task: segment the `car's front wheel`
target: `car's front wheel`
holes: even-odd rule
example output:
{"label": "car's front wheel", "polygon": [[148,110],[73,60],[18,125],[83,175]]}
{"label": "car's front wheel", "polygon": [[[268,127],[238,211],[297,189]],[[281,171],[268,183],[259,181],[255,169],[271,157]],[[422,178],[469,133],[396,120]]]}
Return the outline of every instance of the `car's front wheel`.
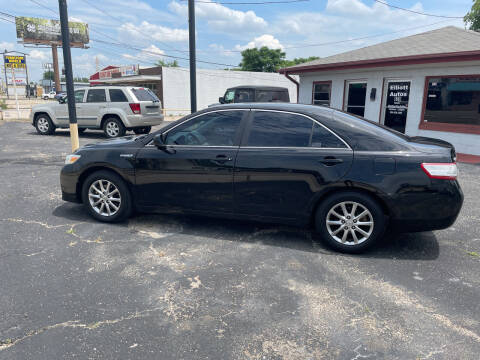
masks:
{"label": "car's front wheel", "polygon": [[113,138],[120,137],[124,135],[126,130],[123,124],[118,118],[112,117],[105,120],[103,128],[105,135],[109,138]]}
{"label": "car's front wheel", "polygon": [[126,184],[118,175],[112,172],[102,170],[91,174],[85,181],[82,187],[82,200],[89,213],[98,220],[105,222],[116,222],[124,220],[128,218],[132,211],[132,202],[130,193]]}
{"label": "car's front wheel", "polygon": [[50,135],[54,133],[55,129],[55,127],[49,116],[44,114],[42,114],[37,116],[35,123],[35,127],[38,133],[44,135]]}
{"label": "car's front wheel", "polygon": [[381,207],[374,199],[366,194],[349,191],[335,194],[326,198],[319,206],[316,213],[315,221],[317,230],[320,234],[325,242],[335,249],[343,252],[352,253],[356,253],[364,251],[378,241],[385,231],[386,223],[386,219]]}
{"label": "car's front wheel", "polygon": [[151,126],[145,126],[147,127],[135,128],[133,129],[134,133],[138,135],[142,134],[146,134],[150,133],[151,129]]}

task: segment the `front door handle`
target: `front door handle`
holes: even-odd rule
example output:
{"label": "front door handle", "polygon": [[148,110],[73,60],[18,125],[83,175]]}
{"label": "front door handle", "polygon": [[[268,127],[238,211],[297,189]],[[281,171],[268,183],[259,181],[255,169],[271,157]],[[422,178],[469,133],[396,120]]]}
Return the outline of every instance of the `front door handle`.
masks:
{"label": "front door handle", "polygon": [[215,161],[218,163],[223,164],[229,161],[230,161],[234,160],[230,157],[222,154],[223,155],[217,155]]}
{"label": "front door handle", "polygon": [[333,156],[327,156],[320,160],[320,162],[326,166],[332,166],[343,162],[343,160],[335,157]]}

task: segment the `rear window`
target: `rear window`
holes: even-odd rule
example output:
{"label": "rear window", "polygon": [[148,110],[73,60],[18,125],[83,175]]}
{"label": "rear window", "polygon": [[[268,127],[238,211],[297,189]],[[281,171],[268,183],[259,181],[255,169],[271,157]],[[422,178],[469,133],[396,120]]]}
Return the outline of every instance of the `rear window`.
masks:
{"label": "rear window", "polygon": [[159,100],[157,96],[150,90],[145,88],[132,88],[131,90],[138,101],[151,101],[158,102]]}
{"label": "rear window", "polygon": [[127,98],[124,93],[123,90],[119,89],[109,89],[110,101],[113,102],[128,102]]}

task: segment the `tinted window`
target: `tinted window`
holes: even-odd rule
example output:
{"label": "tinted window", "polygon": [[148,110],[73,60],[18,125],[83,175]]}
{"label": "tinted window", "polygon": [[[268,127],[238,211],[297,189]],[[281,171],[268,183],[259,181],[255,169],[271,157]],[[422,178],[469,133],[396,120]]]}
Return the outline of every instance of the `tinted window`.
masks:
{"label": "tinted window", "polygon": [[255,93],[254,90],[250,89],[237,89],[235,92],[235,98],[234,102],[236,103],[249,102],[254,102],[255,97]]}
{"label": "tinted window", "polygon": [[235,139],[242,117],[245,112],[241,111],[223,111],[221,112],[214,112],[199,116],[182,124],[168,132],[166,143],[172,145],[187,145],[210,146],[230,146],[234,145]]}
{"label": "tinted window", "polygon": [[154,101],[156,102],[160,100],[158,98],[151,90],[143,88],[132,88],[131,90],[139,102],[140,101]]}
{"label": "tinted window", "polygon": [[122,89],[109,89],[110,101],[113,102],[128,102],[128,101]]}
{"label": "tinted window", "polygon": [[[85,90],[76,90],[74,93],[75,98],[75,102],[78,103],[83,103],[84,96]],[[65,98],[66,100],[66,97]]]}
{"label": "tinted window", "polygon": [[92,102],[106,102],[106,94],[104,89],[90,89],[87,94],[87,102],[91,103]]}
{"label": "tinted window", "polygon": [[289,102],[289,98],[288,91],[279,91],[261,90],[257,90],[256,101],[259,102]]}
{"label": "tinted window", "polygon": [[428,91],[424,118],[424,122],[477,125],[480,125],[480,77],[476,76],[470,77],[461,77],[431,78],[428,82]]}
{"label": "tinted window", "polygon": [[265,112],[256,112],[253,119],[250,130],[247,143],[248,146],[271,147],[305,147],[309,146],[312,131],[313,121],[303,116],[293,114],[272,112]]}
{"label": "tinted window", "polygon": [[313,130],[311,144],[312,147],[325,148],[346,148],[345,144],[336,136],[332,133],[319,124],[315,123],[313,127]]}

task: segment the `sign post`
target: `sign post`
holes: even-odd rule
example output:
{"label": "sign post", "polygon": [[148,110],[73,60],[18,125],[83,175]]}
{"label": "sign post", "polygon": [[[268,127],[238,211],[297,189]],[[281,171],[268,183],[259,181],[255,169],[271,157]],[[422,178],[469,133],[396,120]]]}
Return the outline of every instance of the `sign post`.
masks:
{"label": "sign post", "polygon": [[[14,88],[15,98],[17,113],[17,119],[20,119],[20,112],[19,108],[18,97],[16,85],[15,75],[14,71],[14,67],[11,67],[12,77],[13,86]],[[7,85],[8,87],[8,84]]]}
{"label": "sign post", "polygon": [[[17,113],[18,118],[20,118],[20,113],[18,100],[18,96],[16,84],[15,73],[15,69],[26,69],[26,60],[25,55],[10,55],[4,54],[4,63],[5,71],[8,66],[11,70],[12,82],[14,90]],[[8,90],[8,78],[7,80],[7,92]]]}
{"label": "sign post", "polygon": [[69,28],[67,6],[66,0],[59,0],[59,8],[61,28],[63,55],[65,71],[67,94],[67,98],[69,117],[72,152],[75,152],[79,148],[78,129],[75,104],[73,80],[73,76],[71,56],[69,33]]}

